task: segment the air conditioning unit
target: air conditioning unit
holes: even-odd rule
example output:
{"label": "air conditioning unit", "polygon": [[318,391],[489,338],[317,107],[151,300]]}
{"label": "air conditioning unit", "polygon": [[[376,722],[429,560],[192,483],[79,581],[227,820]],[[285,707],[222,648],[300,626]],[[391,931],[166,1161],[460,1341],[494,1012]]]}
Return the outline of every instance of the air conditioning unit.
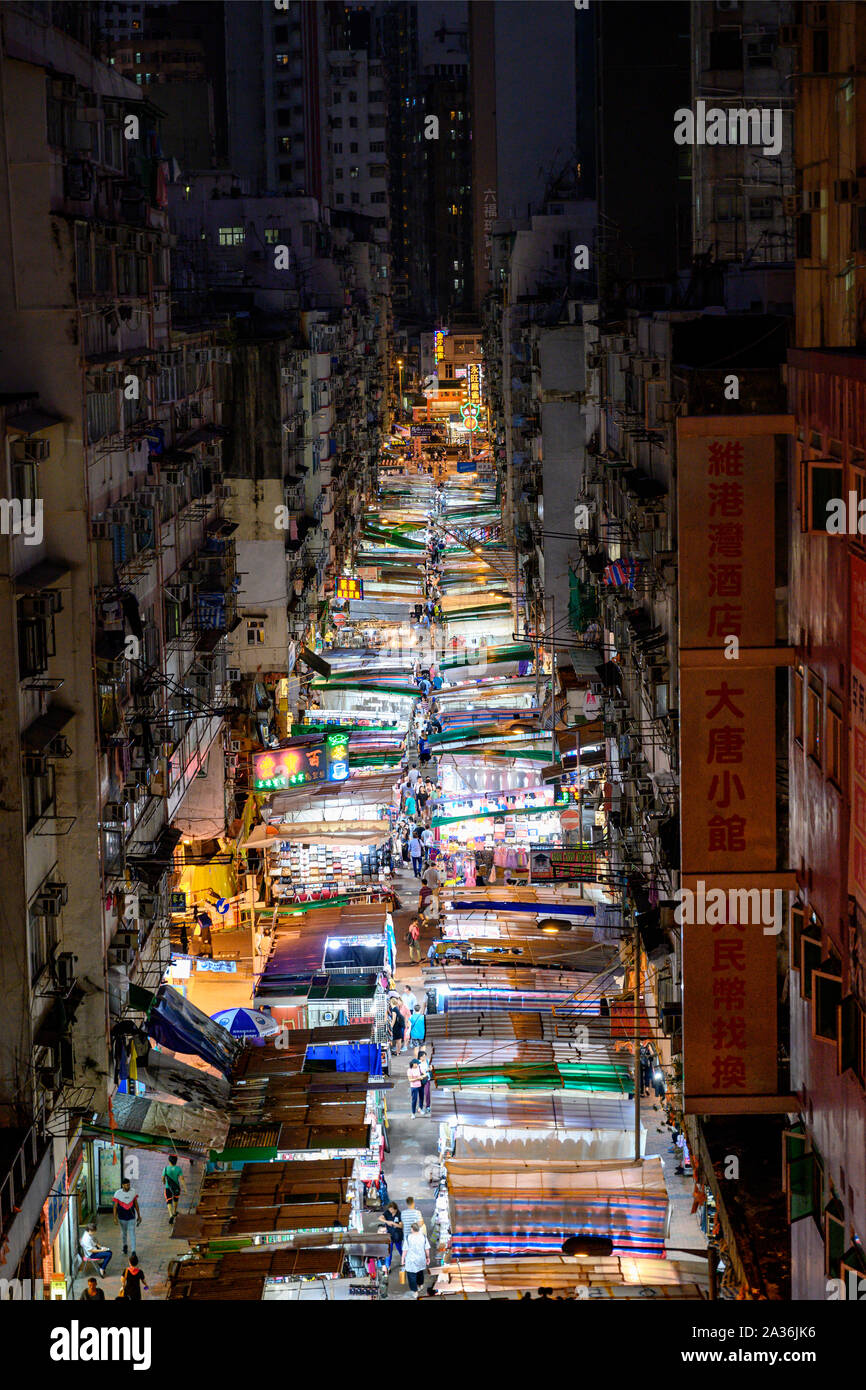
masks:
{"label": "air conditioning unit", "polygon": [[104,804],[103,811],[103,823],[110,824],[121,824],[125,822],[129,814],[129,801],[109,801]]}
{"label": "air conditioning unit", "polygon": [[59,988],[66,990],[70,989],[75,979],[75,967],[78,957],[70,952],[60,952],[54,959],[54,974]]}
{"label": "air conditioning unit", "polygon": [[55,1093],[61,1090],[63,1086],[63,1078],[61,1069],[59,1065],[39,1067],[37,1073],[38,1084],[43,1090]]}
{"label": "air conditioning unit", "polygon": [[34,437],[16,440],[13,445],[13,456],[17,461],[38,463],[46,461],[50,455],[50,445],[48,440]]}
{"label": "air conditioning unit", "polygon": [[861,196],[861,182],[857,179],[850,178],[846,179],[839,179],[834,181],[834,200],[838,203],[847,203],[859,201]]}
{"label": "air conditioning unit", "polygon": [[53,917],[59,916],[68,900],[68,885],[58,883],[47,883],[43,889],[37,894],[34,900],[33,910],[38,916]]}
{"label": "air conditioning unit", "polygon": [[166,483],[175,486],[182,485],[185,477],[185,471],[183,465],[178,465],[164,465],[160,471],[161,480]]}
{"label": "air conditioning unit", "polygon": [[62,594],[57,590],[47,589],[38,595],[29,595],[20,600],[21,612],[23,616],[45,618],[52,616],[62,611]]}

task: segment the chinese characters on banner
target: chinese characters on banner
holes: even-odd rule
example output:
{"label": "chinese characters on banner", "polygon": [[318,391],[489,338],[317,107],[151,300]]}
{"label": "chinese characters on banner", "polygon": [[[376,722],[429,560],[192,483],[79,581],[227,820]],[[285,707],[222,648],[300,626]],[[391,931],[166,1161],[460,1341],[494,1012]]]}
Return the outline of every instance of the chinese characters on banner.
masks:
{"label": "chinese characters on banner", "polygon": [[492,263],[492,228],[497,216],[497,202],[495,188],[485,188],[484,195],[483,221],[484,225],[484,269],[490,271]]}
{"label": "chinese characters on banner", "polygon": [[[687,417],[678,423],[678,492],[680,579],[680,702],[682,887],[697,895],[698,880],[726,892],[724,901],[711,896],[705,921],[683,924],[684,1098],[687,1110],[737,1109],[743,1098],[777,1093],[777,1036],[776,935],[765,935],[760,915],[728,908],[727,890],[758,887],[758,874],[773,875],[777,868],[776,815],[776,667],[740,660],[747,650],[775,645],[775,572],[774,505],[777,420]],[[740,658],[723,659],[731,637],[738,638]]]}

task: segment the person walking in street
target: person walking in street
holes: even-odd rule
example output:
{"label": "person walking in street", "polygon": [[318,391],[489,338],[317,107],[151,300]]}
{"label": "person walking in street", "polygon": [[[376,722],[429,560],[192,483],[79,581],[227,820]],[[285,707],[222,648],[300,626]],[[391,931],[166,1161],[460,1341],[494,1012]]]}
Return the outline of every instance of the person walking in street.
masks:
{"label": "person walking in street", "polygon": [[423,855],[425,867],[429,865],[432,853],[435,843],[435,836],[432,827],[426,827],[422,833],[422,843]]}
{"label": "person walking in street", "polygon": [[405,1236],[402,1255],[402,1265],[406,1272],[410,1290],[409,1297],[417,1300],[424,1287],[424,1281],[430,1257],[430,1247],[426,1228],[423,1221]]}
{"label": "person walking in street", "polygon": [[410,1088],[411,1112],[412,1118],[422,1108],[421,1103],[423,1099],[423,1082],[422,1073],[416,1057],[413,1057],[407,1069],[407,1076]]}
{"label": "person walking in street", "polygon": [[424,1042],[426,1035],[426,1018],[419,1005],[416,1005],[410,1019],[410,1041],[414,1045],[416,1058],[420,1047]]}
{"label": "person walking in street", "polygon": [[420,736],[418,745],[419,761],[423,766],[430,762],[431,755],[430,744],[427,735],[427,731],[425,728],[425,733]]}
{"label": "person walking in street", "polygon": [[130,1237],[129,1233],[134,1223],[140,1227],[142,1219],[139,1204],[138,1194],[132,1189],[130,1179],[123,1178],[119,1189],[114,1192],[113,1200],[114,1222],[119,1225],[122,1235],[122,1250],[124,1254],[128,1254]]}
{"label": "person walking in street", "polygon": [[407,1020],[415,1008],[418,1002],[418,998],[410,986],[406,986],[403,990],[400,997],[405,1008]]}
{"label": "person walking in street", "polygon": [[144,1273],[139,1266],[137,1254],[133,1251],[129,1257],[127,1266],[122,1277],[122,1291],[125,1299],[132,1301],[142,1301],[142,1289],[148,1289]]}
{"label": "person walking in street", "polygon": [[436,893],[440,885],[440,876],[439,871],[435,863],[428,858],[428,864],[422,875],[422,881],[430,888],[432,893]]}
{"label": "person walking in street", "polygon": [[390,1270],[393,1256],[395,1250],[402,1262],[403,1238],[403,1226],[399,1209],[396,1202],[392,1201],[388,1204],[381,1217],[379,1229],[384,1229],[389,1235],[388,1266]]}
{"label": "person walking in street", "polygon": [[420,929],[418,918],[416,916],[410,923],[407,934],[409,949],[410,960],[414,963],[420,963],[421,959],[421,954],[419,945]]}
{"label": "person walking in street", "polygon": [[178,1203],[184,1185],[182,1171],[176,1154],[170,1154],[168,1162],[163,1170],[162,1175],[166,1203],[168,1210],[169,1224],[172,1225],[177,1215]]}
{"label": "person walking in street", "polygon": [[431,1092],[432,1072],[425,1048],[421,1047],[418,1056],[418,1063],[422,1077],[422,1107],[425,1114],[429,1116],[431,1112]]}
{"label": "person walking in street", "polygon": [[407,1051],[406,1036],[406,1016],[407,1012],[399,997],[394,997],[391,1002],[390,1013],[392,1044],[392,1054]]}
{"label": "person walking in street", "polygon": [[413,829],[411,838],[409,842],[409,851],[412,863],[413,872],[415,877],[420,879],[423,853],[422,843],[417,833],[417,829]]}
{"label": "person walking in street", "polygon": [[403,1226],[404,1236],[404,1242],[410,1230],[419,1224],[423,1224],[423,1219],[421,1214],[416,1207],[414,1197],[410,1196],[406,1198],[406,1205],[401,1214],[401,1221]]}

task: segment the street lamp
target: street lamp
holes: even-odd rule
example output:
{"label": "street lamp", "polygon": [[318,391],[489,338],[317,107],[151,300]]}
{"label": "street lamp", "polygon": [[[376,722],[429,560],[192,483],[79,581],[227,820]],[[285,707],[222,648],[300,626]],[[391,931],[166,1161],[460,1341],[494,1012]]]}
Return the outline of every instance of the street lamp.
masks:
{"label": "street lamp", "polygon": [[403,408],[402,397],[402,379],[403,359],[398,357],[397,361],[399,376],[399,408],[401,412]]}

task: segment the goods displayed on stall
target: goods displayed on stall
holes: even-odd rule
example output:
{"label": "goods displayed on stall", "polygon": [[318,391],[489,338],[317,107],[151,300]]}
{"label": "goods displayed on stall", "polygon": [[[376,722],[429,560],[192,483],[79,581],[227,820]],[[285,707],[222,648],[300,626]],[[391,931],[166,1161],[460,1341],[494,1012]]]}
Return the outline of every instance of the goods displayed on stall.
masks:
{"label": "goods displayed on stall", "polygon": [[304,844],[282,839],[275,847],[269,848],[269,866],[272,888],[275,898],[290,898],[296,902],[317,896],[325,898],[354,891],[364,886],[366,882],[377,881],[385,860],[378,846],[347,846],[341,849],[327,845]]}

